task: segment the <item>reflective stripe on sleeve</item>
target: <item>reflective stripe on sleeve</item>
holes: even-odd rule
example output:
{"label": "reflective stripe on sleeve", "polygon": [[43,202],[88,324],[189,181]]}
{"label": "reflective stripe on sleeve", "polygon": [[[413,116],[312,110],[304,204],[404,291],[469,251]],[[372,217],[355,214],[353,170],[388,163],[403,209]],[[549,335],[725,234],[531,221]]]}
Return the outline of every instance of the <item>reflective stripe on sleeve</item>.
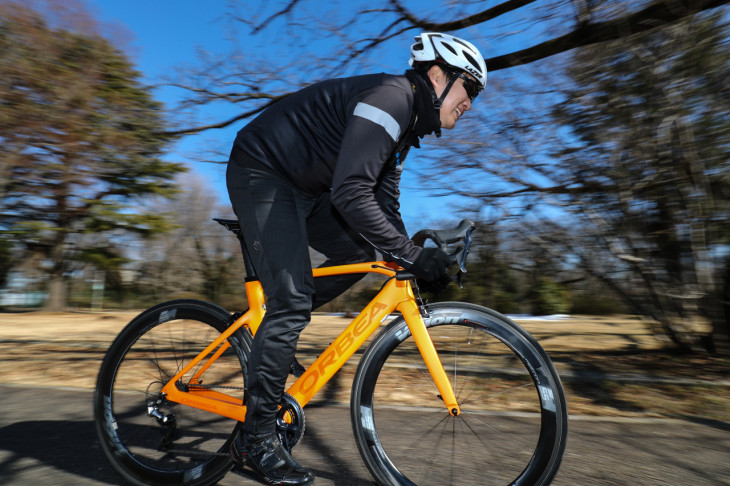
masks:
{"label": "reflective stripe on sleeve", "polygon": [[397,141],[400,134],[400,127],[398,123],[390,114],[379,108],[362,102],[359,102],[356,106],[353,114],[371,121],[383,127],[389,135],[394,141]]}

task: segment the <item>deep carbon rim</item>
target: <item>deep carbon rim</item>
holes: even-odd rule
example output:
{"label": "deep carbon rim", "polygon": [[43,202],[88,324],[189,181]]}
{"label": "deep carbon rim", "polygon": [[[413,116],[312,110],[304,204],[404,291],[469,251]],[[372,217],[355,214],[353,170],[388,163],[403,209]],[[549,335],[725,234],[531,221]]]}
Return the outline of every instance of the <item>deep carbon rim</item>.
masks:
{"label": "deep carbon rim", "polygon": [[[531,383],[527,393],[524,387],[517,395],[530,396],[531,405],[534,409],[532,431],[526,429],[535,439],[518,452],[522,465],[516,458],[494,453],[494,443],[484,439],[491,434],[485,421],[474,417],[490,417],[495,423],[518,419],[516,411],[495,409],[484,406],[472,413],[473,405],[463,403],[464,397],[460,398],[460,405],[465,412],[464,421],[451,420],[438,409],[443,406],[433,401],[434,418],[421,427],[446,430],[445,424],[453,426],[453,435],[467,436],[467,427],[473,427],[471,448],[480,450],[480,454],[474,454],[472,461],[482,463],[472,475],[458,471],[452,476],[439,477],[438,484],[466,484],[470,481],[474,484],[547,484],[557,471],[564,450],[567,433],[567,413],[562,387],[552,365],[543,350],[527,333],[503,316],[478,306],[447,303],[432,306],[431,319],[426,322],[436,343],[439,339],[438,334],[448,328],[462,329],[457,334],[466,336],[473,330],[478,338],[489,336],[485,341],[492,348],[499,346],[518,359],[523,371],[520,378]],[[406,323],[401,320],[392,323],[377,337],[363,357],[354,380],[352,400],[353,430],[363,458],[374,476],[382,484],[401,484],[432,483],[434,475],[423,472],[427,479],[414,479],[429,466],[421,456],[409,470],[410,458],[400,454],[398,442],[402,437],[417,438],[417,443],[430,442],[426,433],[423,438],[413,429],[418,420],[410,419],[403,424],[379,424],[378,408],[397,400],[378,401],[377,397],[391,367],[391,362],[398,357],[402,343],[408,343],[410,336]],[[515,360],[511,360],[511,367],[500,370],[501,378],[491,378],[491,384],[513,380],[508,373],[519,373],[519,368],[514,366]],[[448,469],[447,451],[434,447],[431,456],[440,454],[444,456],[434,461],[434,469]],[[416,417],[418,407],[427,405],[411,395],[401,406],[406,409],[413,403],[411,415]],[[471,357],[490,365],[502,356],[485,354]],[[508,479],[497,478],[498,469],[517,471]],[[500,437],[500,443],[514,433],[508,427]],[[439,349],[444,366],[448,368],[448,354]],[[390,411],[380,417],[396,416],[398,412]],[[451,455],[470,455],[459,449]],[[393,439],[392,429],[398,429],[398,439]],[[403,386],[398,393],[411,393]],[[470,377],[463,382],[479,382]],[[489,471],[495,471],[492,477],[484,475]],[[409,363],[396,363],[403,367]],[[496,459],[488,460],[489,454]]]}
{"label": "deep carbon rim", "polygon": [[[213,305],[195,301],[180,301],[159,305],[142,314],[128,325],[112,345],[104,361],[100,372],[95,400],[96,425],[102,448],[115,469],[126,479],[134,484],[176,484],[199,485],[214,483],[228,471],[232,464],[227,453],[230,442],[237,432],[237,422],[176,404],[161,403],[159,408],[162,413],[177,417],[182,427],[171,434],[173,441],[167,458],[163,453],[155,460],[150,460],[152,445],[166,431],[165,427],[155,427],[154,418],[139,409],[149,404],[142,396],[141,388],[151,386],[149,381],[140,381],[137,392],[117,391],[120,370],[124,371],[125,362],[134,359],[149,365],[152,370],[156,358],[171,363],[188,359],[187,346],[199,340],[206,346],[213,340],[208,336],[198,335],[199,329],[210,329],[210,335],[219,335],[227,326],[227,313]],[[181,437],[188,433],[191,427],[201,430],[209,426],[219,433],[214,450],[194,450]],[[136,347],[151,334],[169,328],[170,342],[175,345],[176,339],[185,344],[182,349],[176,349],[168,343],[155,342],[154,351],[139,356],[134,355]],[[232,339],[231,357],[226,359],[229,364],[238,364],[237,374],[241,376],[238,386],[242,389],[246,342],[239,332]],[[176,336],[181,332],[179,326],[191,323],[191,329],[198,331]],[[133,408],[120,411],[120,401],[132,400]],[[227,432],[219,427],[226,425],[222,420],[231,422]],[[155,397],[155,390],[147,389],[147,396]],[[198,433],[194,439],[201,441],[204,436]]]}

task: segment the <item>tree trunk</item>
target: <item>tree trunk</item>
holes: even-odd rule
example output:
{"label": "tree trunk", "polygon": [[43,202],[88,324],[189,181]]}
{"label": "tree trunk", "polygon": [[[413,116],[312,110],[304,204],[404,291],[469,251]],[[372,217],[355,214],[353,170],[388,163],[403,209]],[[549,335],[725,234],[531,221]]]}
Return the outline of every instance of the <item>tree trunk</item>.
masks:
{"label": "tree trunk", "polygon": [[719,298],[716,307],[717,309],[713,316],[713,342],[715,353],[726,355],[730,355],[730,257],[725,261],[725,265],[721,279],[721,289],[719,293]]}
{"label": "tree trunk", "polygon": [[48,288],[49,293],[48,298],[44,307],[44,311],[57,312],[61,312],[66,309],[68,290],[68,283],[66,278],[62,275],[52,275],[50,281]]}

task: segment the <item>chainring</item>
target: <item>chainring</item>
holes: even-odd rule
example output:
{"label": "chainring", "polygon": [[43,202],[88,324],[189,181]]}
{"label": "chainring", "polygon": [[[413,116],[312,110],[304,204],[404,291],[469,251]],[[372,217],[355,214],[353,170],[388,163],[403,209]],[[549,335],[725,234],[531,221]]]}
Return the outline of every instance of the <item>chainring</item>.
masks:
{"label": "chainring", "polygon": [[287,393],[283,393],[281,400],[281,405],[277,415],[276,421],[277,433],[282,444],[290,451],[297,445],[303,436],[305,429],[305,417],[303,409],[296,399]]}

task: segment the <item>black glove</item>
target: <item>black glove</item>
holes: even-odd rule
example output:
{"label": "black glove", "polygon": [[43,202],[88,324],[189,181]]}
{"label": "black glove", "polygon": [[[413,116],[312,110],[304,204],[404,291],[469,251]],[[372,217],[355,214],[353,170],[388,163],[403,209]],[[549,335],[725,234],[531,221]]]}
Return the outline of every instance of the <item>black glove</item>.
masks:
{"label": "black glove", "polygon": [[431,281],[426,281],[422,279],[416,279],[416,284],[418,288],[421,292],[428,293],[435,295],[439,294],[444,291],[453,280],[454,280],[452,276],[447,273],[435,280]]}
{"label": "black glove", "polygon": [[439,248],[429,247],[423,249],[412,265],[407,269],[415,276],[426,281],[435,281],[447,275],[447,270],[451,262],[451,257]]}

